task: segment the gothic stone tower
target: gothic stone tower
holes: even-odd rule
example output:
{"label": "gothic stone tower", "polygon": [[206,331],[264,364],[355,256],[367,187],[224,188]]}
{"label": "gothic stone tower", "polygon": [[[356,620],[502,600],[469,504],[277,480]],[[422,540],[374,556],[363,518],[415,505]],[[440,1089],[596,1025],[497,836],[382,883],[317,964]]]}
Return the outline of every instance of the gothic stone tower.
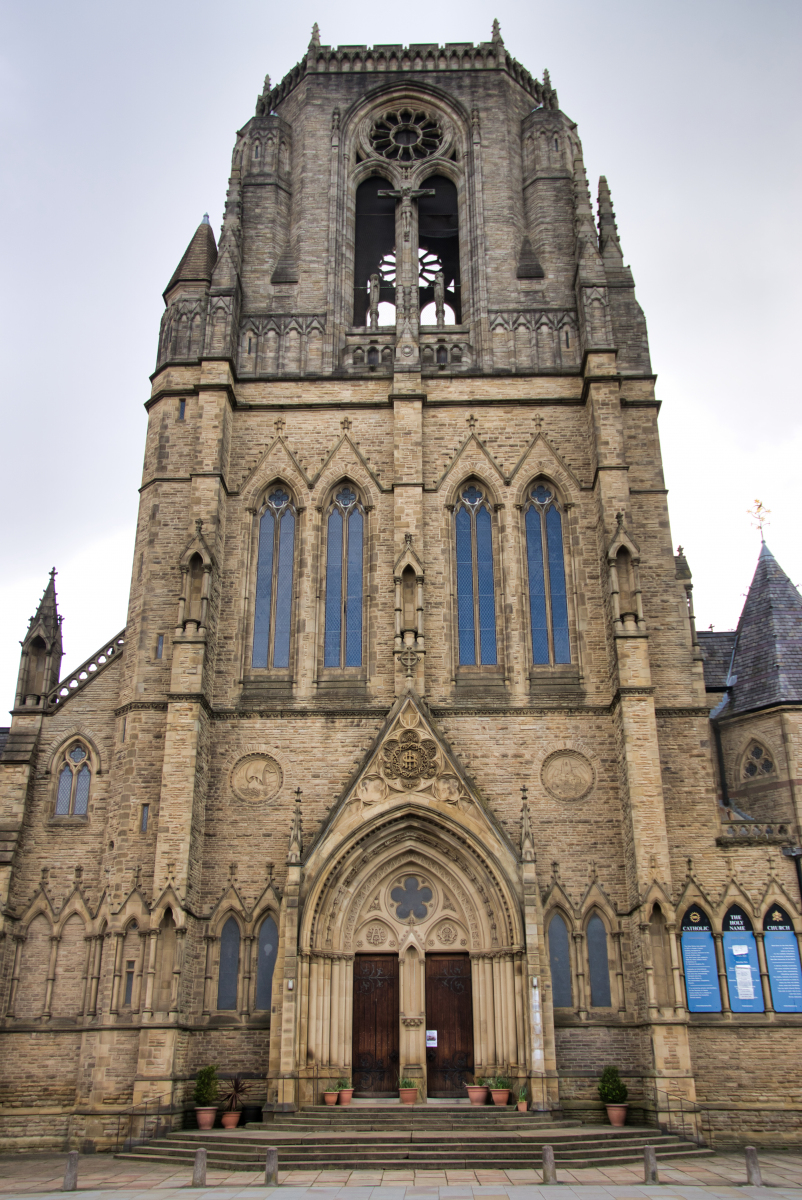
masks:
{"label": "gothic stone tower", "polygon": [[[709,637],[710,679],[693,623],[687,562],[672,552],[647,336],[604,178],[594,219],[577,131],[546,76],[541,84],[507,53],[497,26],[486,44],[325,47],[315,30],[306,55],[238,131],[219,245],[204,219],[168,285],[152,389],[127,627],[59,684],[60,634],[53,580],[23,648],[22,678],[0,771],[3,846],[2,1069],[9,1102],[2,1130],[12,1146],[108,1145],[120,1110],[151,1095],[191,1108],[191,1077],[206,1062],[247,1075],[268,1111],[319,1101],[323,1081],[348,1074],[365,1094],[392,1094],[400,1074],[416,1078],[423,1096],[463,1095],[465,1078],[502,1072],[527,1089],[533,1107],[602,1119],[595,1077],[610,1062],[623,1068],[633,1105],[654,1117],[672,1096],[724,1105],[722,1128],[790,1132],[801,1004],[778,1004],[763,916],[783,937],[802,930],[793,862],[780,851],[798,841],[800,729],[790,673],[764,704],[745,691],[727,717],[726,647]],[[756,985],[727,959],[734,912],[757,968]],[[726,755],[745,762],[741,791],[726,788]],[[694,959],[682,928],[692,919],[708,939]],[[751,712],[773,710],[755,734]],[[750,763],[772,786],[759,792]],[[800,616],[784,590],[791,627]]]}

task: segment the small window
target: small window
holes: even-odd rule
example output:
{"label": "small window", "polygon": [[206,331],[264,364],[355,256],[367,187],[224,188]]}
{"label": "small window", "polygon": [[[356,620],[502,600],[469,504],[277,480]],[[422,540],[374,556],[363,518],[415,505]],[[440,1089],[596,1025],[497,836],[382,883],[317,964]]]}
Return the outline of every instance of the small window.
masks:
{"label": "small window", "polygon": [[88,806],[91,778],[91,762],[86,748],[81,742],[74,742],[68,747],[59,763],[55,815],[62,816],[87,817]]}
{"label": "small window", "polygon": [[252,336],[248,336],[247,351],[248,355],[252,355]]}
{"label": "small window", "polygon": [[607,941],[606,930],[602,919],[595,913],[588,923],[586,936],[589,965],[591,1000],[591,1007],[609,1007],[611,1003]]}
{"label": "small window", "polygon": [[254,668],[287,669],[290,661],[294,550],[296,522],[295,509],[287,492],[278,486],[267,498],[259,523],[259,536],[252,664]]}
{"label": "small window", "polygon": [[566,330],[565,333],[565,344],[566,348],[570,347],[570,335],[568,330]]}
{"label": "small window", "polygon": [[124,992],[124,997],[123,1004],[130,1007],[132,1003],[134,978],[135,974],[135,960],[128,960],[126,964]]}
{"label": "small window", "polygon": [[220,953],[217,1006],[218,1010],[235,1010],[237,1005],[239,956],[240,948],[240,931],[238,923],[232,915],[226,922],[223,928],[220,941]]}
{"label": "small window", "polygon": [[760,743],[753,743],[749,748],[744,758],[742,769],[742,776],[745,781],[756,780],[774,774],[775,767],[772,755]]}
{"label": "small window", "polygon": [[260,156],[260,144],[256,143],[254,146],[254,158],[259,160]]}
{"label": "small window", "polygon": [[121,739],[124,744],[126,739],[127,721],[127,717],[123,717],[122,722]]}
{"label": "small window", "polygon": [[140,833],[146,833],[148,828],[149,814],[149,804],[143,804],[141,808]]}
{"label": "small window", "polygon": [[491,510],[484,493],[479,487],[472,483],[462,491],[455,517],[459,657],[460,665],[497,665],[495,598]]}
{"label": "small window", "polygon": [[327,547],[324,667],[360,667],[362,663],[363,613],[363,567],[364,511],[357,494],[346,484],[334,496],[327,523]]}
{"label": "small window", "polygon": [[164,639],[164,635],[159,634],[157,638],[156,651],[155,658],[160,660],[163,656]]}
{"label": "small window", "polygon": [[553,1007],[573,1007],[569,937],[565,921],[560,913],[554,913],[548,928],[549,955],[552,987]]}
{"label": "small window", "polygon": [[178,418],[181,422],[185,420],[186,400],[182,398],[179,401],[179,413]]}
{"label": "small window", "polygon": [[368,365],[379,365],[379,348],[375,345],[370,345],[368,349],[367,358]]}
{"label": "small window", "polygon": [[269,915],[263,922],[259,930],[256,1002],[255,1006],[257,1010],[269,1010],[271,1006],[272,994],[272,982],[278,947],[278,935],[275,920]]}
{"label": "small window", "polygon": [[571,662],[563,542],[563,523],[561,509],[550,487],[541,481],[530,489],[525,515],[532,650],[533,665],[567,664]]}

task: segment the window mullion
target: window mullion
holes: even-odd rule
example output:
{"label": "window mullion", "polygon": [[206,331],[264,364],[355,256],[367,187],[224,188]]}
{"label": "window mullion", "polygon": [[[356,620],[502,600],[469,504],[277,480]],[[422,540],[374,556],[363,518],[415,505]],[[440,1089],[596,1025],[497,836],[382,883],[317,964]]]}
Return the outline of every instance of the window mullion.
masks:
{"label": "window mullion", "polygon": [[553,630],[549,560],[548,533],[546,518],[546,507],[539,512],[541,524],[541,546],[543,561],[547,635],[549,650],[549,665],[555,665],[555,654],[553,636]]}

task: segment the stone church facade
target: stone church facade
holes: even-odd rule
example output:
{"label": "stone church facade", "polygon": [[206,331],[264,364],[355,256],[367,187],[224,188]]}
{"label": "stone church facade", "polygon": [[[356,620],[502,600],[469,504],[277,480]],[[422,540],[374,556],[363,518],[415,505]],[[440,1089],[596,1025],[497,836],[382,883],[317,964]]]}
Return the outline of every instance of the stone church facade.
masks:
{"label": "stone church facade", "polygon": [[247,1076],[266,1112],[319,1102],[327,1082],[347,1075],[364,1095],[392,1096],[401,1076],[415,1078],[422,1096],[463,1096],[465,1079],[501,1074],[527,1089],[532,1108],[602,1120],[595,1082],[604,1065],[620,1067],[634,1110],[655,1119],[673,1098],[705,1105],[720,1130],[781,1141],[799,1134],[802,994],[797,987],[802,920],[796,863],[802,796],[802,600],[765,547],[737,633],[695,632],[688,562],[672,548],[645,321],[623,256],[606,179],[594,217],[576,124],[562,112],[547,73],[541,83],[508,54],[497,26],[484,44],[326,47],[315,30],[305,57],[277,87],[266,86],[235,142],[220,243],[203,220],[167,288],[151,397],[127,625],[73,674],[61,677],[61,625],[53,575],[23,641],[19,685],[0,763],[0,1131],[10,1147],[108,1146],[120,1112],[150,1096],[190,1110],[193,1074],[207,1062]]}

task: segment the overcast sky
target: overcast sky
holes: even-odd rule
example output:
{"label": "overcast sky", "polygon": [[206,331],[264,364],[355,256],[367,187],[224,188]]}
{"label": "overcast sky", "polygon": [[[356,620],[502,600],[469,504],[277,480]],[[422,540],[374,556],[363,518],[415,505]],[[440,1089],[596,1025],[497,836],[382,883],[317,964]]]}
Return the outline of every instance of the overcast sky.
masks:
{"label": "overcast sky", "polygon": [[758,497],[772,511],[766,541],[795,584],[802,582],[799,484],[802,438],[798,363],[802,208],[800,180],[800,0],[574,0],[570,5],[506,0],[490,7],[468,0],[397,5],[188,0],[3,2],[0,45],[3,271],[0,330],[3,371],[3,569],[0,585],[0,718],[13,700],[21,638],[54,564],[64,622],[65,671],[78,665],[125,624],[149,387],[165,286],[205,210],[218,234],[235,131],[250,118],[266,72],[277,82],[303,55],[316,19],[325,44],[487,41],[496,15],[509,52],[539,77],[548,66],[564,112],[577,121],[594,198],[598,175],[607,174],[623,245],[649,325],[674,544],[683,543],[693,572],[699,628],[734,628],[756,561],[760,542],[746,511]]}

